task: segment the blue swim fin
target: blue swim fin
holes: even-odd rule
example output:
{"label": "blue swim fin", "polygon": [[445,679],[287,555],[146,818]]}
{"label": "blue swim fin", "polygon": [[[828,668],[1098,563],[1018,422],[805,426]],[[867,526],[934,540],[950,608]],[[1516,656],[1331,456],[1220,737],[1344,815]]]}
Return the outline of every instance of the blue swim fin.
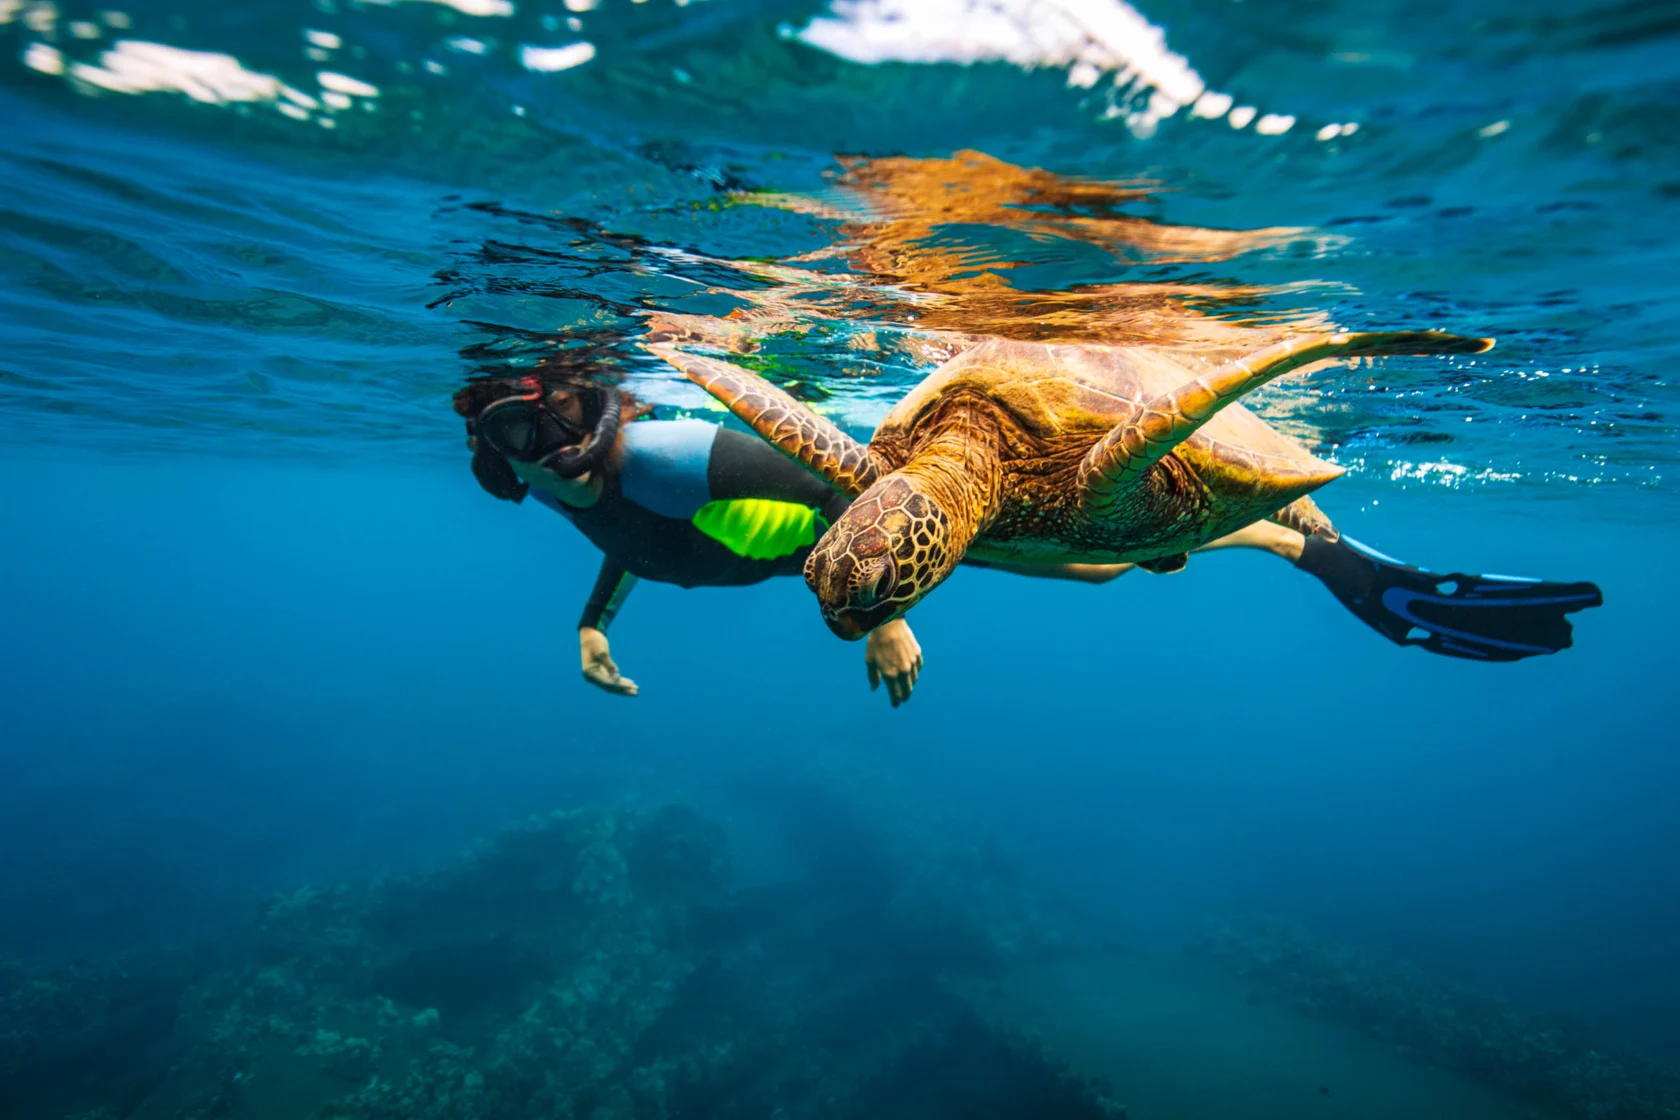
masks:
{"label": "blue swim fin", "polygon": [[1481,661],[1511,661],[1556,652],[1572,645],[1572,629],[1567,614],[1602,605],[1602,591],[1591,582],[1560,583],[1497,575],[1437,574],[1400,563],[1346,537],[1335,542],[1309,535],[1296,566],[1315,576],[1359,619],[1398,645],[1417,645],[1433,653]]}

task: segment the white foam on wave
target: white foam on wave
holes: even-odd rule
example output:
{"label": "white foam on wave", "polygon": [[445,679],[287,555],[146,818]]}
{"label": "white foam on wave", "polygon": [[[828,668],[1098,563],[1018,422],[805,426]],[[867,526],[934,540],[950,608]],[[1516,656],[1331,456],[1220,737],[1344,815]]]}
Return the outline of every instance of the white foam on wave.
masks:
{"label": "white foam on wave", "polygon": [[70,65],[70,76],[110,92],[133,94],[152,92],[176,92],[205,104],[241,102],[278,101],[284,86],[276,76],[247,69],[233,56],[220,53],[188,50],[159,43],[136,40],[120,40],[101,54],[99,65],[81,62]]}
{"label": "white foam on wave", "polygon": [[[1113,74],[1112,87],[1118,95],[1107,116],[1122,116],[1137,135],[1151,135],[1160,121],[1189,106],[1194,117],[1219,119],[1232,107],[1233,97],[1210,89],[1186,58],[1167,47],[1164,31],[1122,0],[832,0],[830,14],[812,19],[795,37],[813,47],[863,65],[886,62],[968,64],[1001,61],[1027,69],[1046,67],[1067,69],[1070,86],[1092,89],[1103,74]],[[1279,135],[1293,127],[1295,117],[1284,114],[1266,114],[1262,134]],[[1147,90],[1140,107],[1124,105]]]}
{"label": "white foam on wave", "polygon": [[526,69],[539,72],[559,72],[587,63],[596,56],[596,47],[586,40],[559,47],[548,48],[525,44],[521,48],[521,62]]}
{"label": "white foam on wave", "polygon": [[[509,0],[422,0],[451,8],[463,14],[478,17],[512,17],[516,11],[515,4]],[[370,0],[370,2],[386,6],[393,6],[401,0]]]}
{"label": "white foam on wave", "polygon": [[247,68],[234,56],[219,52],[190,50],[156,42],[126,39],[99,53],[97,61],[70,60],[57,48],[37,42],[26,47],[23,63],[38,72],[64,77],[84,93],[133,95],[174,93],[206,105],[270,104],[282,115],[297,121],[313,120],[331,129],[330,112],[352,108],[357,97],[369,102],[380,95],[377,86],[335,71],[319,71],[316,78],[322,88],[318,96],[293,88],[275,75]]}

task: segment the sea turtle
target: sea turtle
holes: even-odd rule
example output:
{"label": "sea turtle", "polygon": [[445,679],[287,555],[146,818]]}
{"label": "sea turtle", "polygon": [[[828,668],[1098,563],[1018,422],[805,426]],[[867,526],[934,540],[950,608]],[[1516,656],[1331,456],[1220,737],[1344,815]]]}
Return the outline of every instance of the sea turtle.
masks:
{"label": "sea turtle", "polygon": [[705,389],[766,440],[856,500],[810,552],[804,571],[830,629],[851,640],[902,614],[946,579],[965,555],[1019,564],[1136,562],[1153,570],[1176,570],[1191,550],[1262,519],[1273,518],[1309,533],[1335,534],[1306,496],[1344,473],[1236,403],[1242,395],[1283,374],[1327,359],[1408,355],[1473,354],[1488,350],[1493,340],[1416,331],[1305,335],[1278,343],[1198,376],[1157,348],[1052,345],[1001,340],[979,343],[938,368],[893,408],[866,446],[762,378],[726,362],[681,350],[655,336],[649,347]]}

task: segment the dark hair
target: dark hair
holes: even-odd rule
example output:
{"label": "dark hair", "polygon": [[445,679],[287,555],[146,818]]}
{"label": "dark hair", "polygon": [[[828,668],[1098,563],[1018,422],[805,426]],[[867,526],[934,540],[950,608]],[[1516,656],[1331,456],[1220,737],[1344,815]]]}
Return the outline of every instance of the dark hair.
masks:
{"label": "dark hair", "polygon": [[[455,391],[452,400],[454,411],[468,421],[475,419],[487,406],[495,401],[528,391],[523,379],[505,376],[475,377]],[[597,382],[575,377],[558,377],[539,373],[534,375],[544,392],[559,389],[575,392],[591,391],[602,392],[619,392],[622,404],[622,414],[625,421],[637,419],[651,412],[653,408],[642,403],[630,392],[616,385]]]}
{"label": "dark hair", "polygon": [[453,395],[453,409],[463,419],[472,420],[495,400],[515,394],[519,391],[518,382],[510,378],[476,378],[457,389]]}
{"label": "dark hair", "polygon": [[486,443],[479,441],[474,449],[471,465],[474,476],[481,488],[497,499],[521,503],[530,488],[516,473],[507,459],[493,451]]}

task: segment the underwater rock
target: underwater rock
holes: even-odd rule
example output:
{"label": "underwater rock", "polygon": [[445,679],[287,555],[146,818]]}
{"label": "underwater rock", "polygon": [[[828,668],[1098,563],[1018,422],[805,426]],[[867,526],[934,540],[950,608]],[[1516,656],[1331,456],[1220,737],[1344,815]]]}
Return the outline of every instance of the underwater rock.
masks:
{"label": "underwater rock", "polygon": [[694,910],[728,904],[728,871],[721,831],[686,809],[652,811],[589,809],[528,818],[433,874],[392,878],[365,888],[304,889],[269,902],[257,921],[255,960],[198,988],[184,1019],[197,1045],[174,1079],[136,1118],[212,1110],[232,1118],[269,1111],[278,1091],[298,1114],[346,1117],[494,1116],[542,1100],[550,1116],[584,1115],[572,1103],[610,1090],[607,1082],[695,964],[685,931]]}
{"label": "underwater rock", "polygon": [[165,1074],[175,1055],[173,1032],[182,992],[217,965],[217,955],[207,947],[192,946],[178,950],[133,950],[104,958],[50,966],[35,966],[0,958],[0,1095],[8,1116],[94,1114],[105,1111],[124,1116]]}
{"label": "underwater rock", "polygon": [[[1100,1088],[1081,1081],[1033,1044],[977,1017],[941,983],[942,976],[1048,950],[1067,928],[989,845],[976,845],[921,822],[918,843],[895,847],[864,826],[809,838],[808,858],[791,881],[741,890],[733,885],[722,830],[691,809],[593,809],[531,816],[436,870],[363,884],[299,889],[265,903],[246,934],[229,940],[218,965],[173,984],[166,1019],[150,1022],[172,1056],[137,1093],[32,1098],[15,1120],[60,1120],[78,1109],[131,1120],[255,1120],[277,1116],[335,1120],[664,1120],[670,1118],[820,1120],[999,1117],[1086,1120],[1123,1115]],[[37,975],[12,969],[3,992],[39,1003],[24,1019],[66,1031],[124,992],[103,970],[72,999]],[[78,1070],[55,1066],[46,1084],[69,1084]],[[14,1072],[28,1047],[12,1046]]]}
{"label": "underwater rock", "polygon": [[814,754],[741,780],[737,795],[760,805],[776,807],[775,825],[781,840],[811,875],[822,879],[853,908],[853,921],[894,932],[900,953],[935,952],[943,967],[971,973],[989,973],[1099,947],[1098,924],[1075,911],[1068,901],[1019,871],[1004,845],[984,830],[983,822],[948,820],[892,776],[857,767],[855,758]]}
{"label": "underwater rock", "polygon": [[1109,1097],[1106,1086],[1081,1079],[1053,1060],[1040,1044],[1018,1033],[989,1025],[971,1013],[957,1013],[938,1033],[925,1035],[862,1088],[858,1114],[888,1120],[922,1120],[927,1117],[1040,1117],[1058,1120],[1127,1120],[1127,1109]]}
{"label": "underwater rock", "polygon": [[1680,1075],[1601,1043],[1580,1023],[1525,1014],[1498,999],[1433,982],[1413,968],[1375,964],[1348,947],[1320,941],[1286,923],[1259,919],[1224,924],[1207,932],[1190,947],[1192,952],[1212,959],[1255,987],[1255,999],[1283,1001],[1302,1014],[1333,1020],[1362,1030],[1422,1061],[1468,1074],[1561,1114],[1586,1120],[1671,1120],[1680,1115]]}

